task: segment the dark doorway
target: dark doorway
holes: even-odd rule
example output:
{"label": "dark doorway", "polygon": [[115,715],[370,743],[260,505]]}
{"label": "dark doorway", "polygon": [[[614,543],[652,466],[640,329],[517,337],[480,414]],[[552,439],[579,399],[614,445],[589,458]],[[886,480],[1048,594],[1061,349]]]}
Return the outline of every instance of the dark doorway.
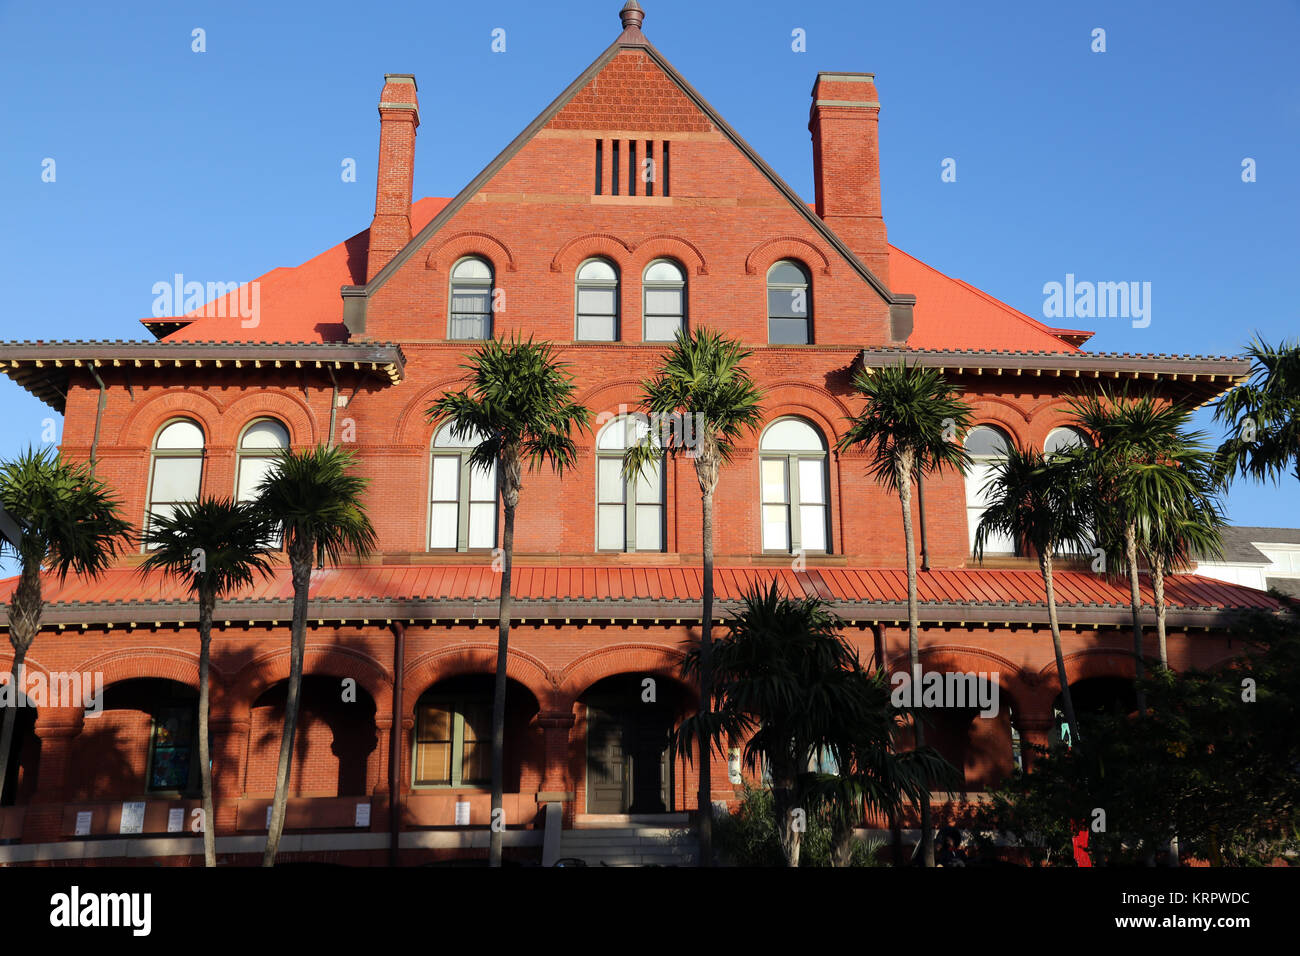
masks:
{"label": "dark doorway", "polygon": [[24,768],[26,777],[21,788],[26,796],[34,789],[34,774],[39,747],[33,731],[38,710],[24,699],[25,706],[14,708],[0,708],[0,728],[3,728],[4,722],[11,719],[17,719],[5,780],[0,783],[0,806],[10,806],[18,802],[20,768]]}
{"label": "dark doorway", "polygon": [[587,708],[587,812],[594,814],[649,814],[670,812],[673,805],[672,767],[667,744],[674,721],[673,709],[662,702],[644,702],[641,681],[634,676],[603,680],[584,698]]}

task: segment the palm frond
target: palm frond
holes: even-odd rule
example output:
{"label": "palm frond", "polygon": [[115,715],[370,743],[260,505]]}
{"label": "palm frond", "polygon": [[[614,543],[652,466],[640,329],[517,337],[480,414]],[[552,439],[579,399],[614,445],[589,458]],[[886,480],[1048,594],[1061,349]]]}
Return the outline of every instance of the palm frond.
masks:
{"label": "palm frond", "polygon": [[148,554],[139,569],[141,574],[162,573],[184,580],[192,592],[218,596],[252,585],[258,573],[264,578],[273,575],[273,567],[268,559],[274,530],[263,511],[252,502],[234,502],[229,499],[204,498],[197,502],[180,505],[170,514],[152,516],[142,539]]}
{"label": "palm frond", "polygon": [[534,469],[546,464],[559,474],[575,464],[578,450],[573,434],[589,432],[590,411],[573,400],[577,389],[565,363],[559,362],[551,344],[515,336],[505,341],[493,339],[483,344],[462,367],[468,384],[464,388],[441,395],[426,408],[426,417],[436,428],[450,423],[456,437],[480,437],[469,459],[477,467],[502,466],[498,474],[503,476],[521,462]]}
{"label": "palm frond", "polygon": [[0,503],[20,527],[21,537],[14,549],[24,566],[46,567],[64,581],[69,573],[97,578],[132,541],[132,527],[121,515],[121,502],[86,464],[67,459],[53,450],[29,448],[14,458],[0,464]]}
{"label": "palm frond", "polygon": [[971,408],[960,396],[960,391],[948,383],[939,370],[901,361],[896,365],[859,370],[854,379],[854,388],[865,401],[863,409],[849,420],[849,428],[835,445],[841,451],[855,448],[867,454],[869,475],[892,491],[897,491],[900,459],[907,459],[918,474],[929,474],[951,468],[963,472],[969,467],[971,459],[961,442],[971,423]]}
{"label": "palm frond", "polygon": [[338,564],[346,552],[365,557],[377,546],[377,536],[364,507],[364,494],[369,481],[357,473],[355,455],[346,449],[318,445],[301,451],[286,449],[277,454],[267,475],[255,490],[257,508],[274,529],[282,535],[285,549],[292,555],[299,549],[308,549],[308,558],[315,556],[318,562]]}

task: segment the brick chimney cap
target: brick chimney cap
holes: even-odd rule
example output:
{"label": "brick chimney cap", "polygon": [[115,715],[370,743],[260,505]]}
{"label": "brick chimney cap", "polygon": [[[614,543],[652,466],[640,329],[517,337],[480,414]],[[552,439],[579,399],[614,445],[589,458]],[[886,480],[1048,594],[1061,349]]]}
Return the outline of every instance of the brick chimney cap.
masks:
{"label": "brick chimney cap", "polygon": [[384,77],[386,84],[390,82],[399,83],[404,83],[408,82],[415,87],[418,93],[418,87],[414,74],[386,73]]}

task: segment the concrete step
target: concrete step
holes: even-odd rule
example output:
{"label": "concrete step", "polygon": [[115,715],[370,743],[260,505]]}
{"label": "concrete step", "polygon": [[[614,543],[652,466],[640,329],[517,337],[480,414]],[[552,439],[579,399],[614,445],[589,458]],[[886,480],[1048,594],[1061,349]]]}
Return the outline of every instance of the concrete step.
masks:
{"label": "concrete step", "polygon": [[564,830],[561,837],[560,856],[580,859],[590,866],[694,866],[698,856],[698,848],[695,836],[692,830],[676,827],[626,826],[616,827],[602,827]]}

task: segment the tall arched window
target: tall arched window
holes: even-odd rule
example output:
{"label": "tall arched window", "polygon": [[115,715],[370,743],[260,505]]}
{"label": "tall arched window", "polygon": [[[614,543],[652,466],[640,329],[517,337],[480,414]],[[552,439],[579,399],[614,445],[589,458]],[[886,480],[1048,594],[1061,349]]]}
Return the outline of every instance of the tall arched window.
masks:
{"label": "tall arched window", "polygon": [[480,434],[453,433],[453,424],[447,423],[437,433],[432,441],[429,525],[429,548],[451,550],[490,549],[496,546],[497,500],[496,468],[471,467],[469,458],[475,447],[486,439]]}
{"label": "tall arched window", "polygon": [[1059,452],[1072,448],[1091,447],[1091,441],[1083,432],[1076,428],[1068,426],[1054,428],[1047,436],[1044,447],[1045,456],[1050,456]]}
{"label": "tall arched window", "polygon": [[[1009,447],[1009,439],[999,428],[980,424],[970,430],[965,439],[965,449],[970,454],[972,462],[965,479],[969,541],[973,553],[975,537],[980,520],[988,504],[987,483],[997,467],[1006,457]],[[1008,535],[990,535],[985,542],[984,553],[991,556],[1015,554],[1015,543]]]}
{"label": "tall arched window", "polygon": [[768,426],[760,440],[762,543],[764,551],[801,552],[799,551],[829,551],[828,469],[826,444],[820,433],[805,420],[785,417]]}
{"label": "tall arched window", "polygon": [[685,329],[686,305],[685,273],[677,263],[667,260],[656,260],[647,267],[643,280],[644,318],[643,337],[645,341],[673,341],[678,331]]}
{"label": "tall arched window", "polygon": [[624,450],[642,439],[650,433],[649,420],[642,414],[618,416],[603,428],[597,438],[597,545],[599,550],[622,551],[662,551],[664,547],[664,503],[663,458],[634,478],[626,479],[621,475]]}
{"label": "tall arched window", "polygon": [[204,447],[204,436],[202,430],[193,420],[177,419],[166,424],[157,435],[153,445],[146,523],[151,523],[153,515],[169,516],[174,513],[178,505],[197,501],[200,493]]}
{"label": "tall arched window", "polygon": [[792,260],[777,261],[769,270],[767,277],[767,289],[770,344],[808,344],[812,342],[812,307],[810,283],[807,271],[801,264]]}
{"label": "tall arched window", "polygon": [[619,285],[618,274],[613,264],[603,259],[591,259],[581,265],[576,274],[576,336],[577,340],[602,341],[615,341],[618,337],[618,319]]}
{"label": "tall arched window", "polygon": [[279,422],[273,419],[259,419],[247,426],[240,438],[237,454],[236,501],[252,501],[256,496],[258,487],[270,471],[277,453],[289,447],[289,435],[287,429]]}
{"label": "tall arched window", "polygon": [[491,265],[483,259],[476,256],[459,260],[453,267],[450,274],[450,300],[448,334],[448,339],[487,339],[492,337],[492,311],[493,277]]}

